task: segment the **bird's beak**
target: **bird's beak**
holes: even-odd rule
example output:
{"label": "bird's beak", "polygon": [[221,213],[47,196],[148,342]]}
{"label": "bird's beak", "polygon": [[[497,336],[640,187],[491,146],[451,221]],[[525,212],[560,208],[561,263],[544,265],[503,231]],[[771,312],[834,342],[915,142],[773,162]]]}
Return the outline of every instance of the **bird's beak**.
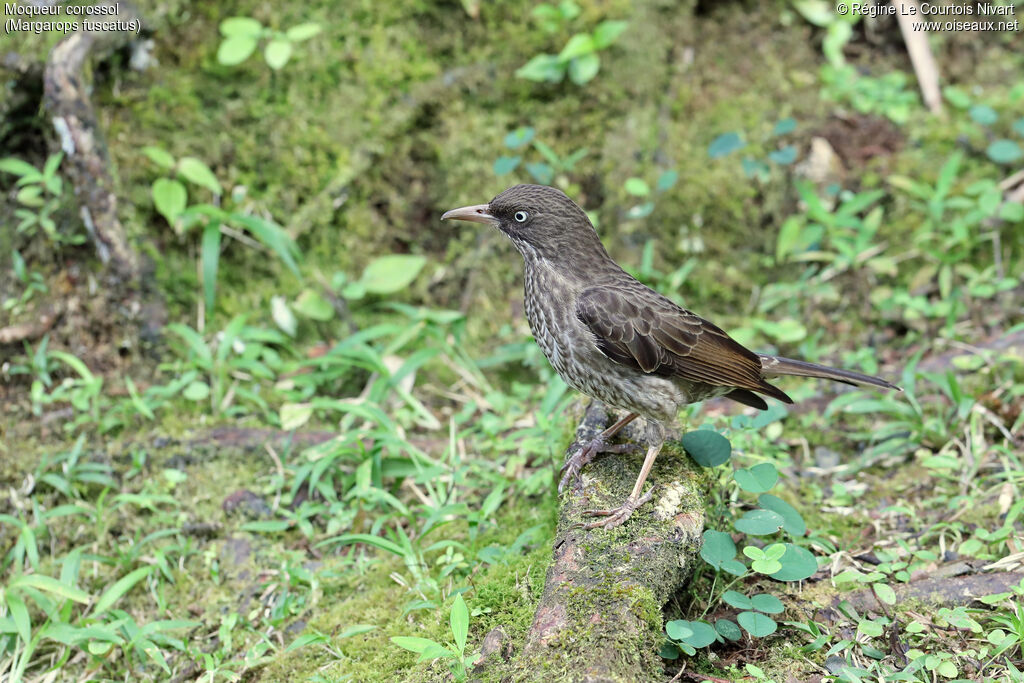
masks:
{"label": "bird's beak", "polygon": [[498,221],[489,211],[489,205],[483,204],[458,208],[448,211],[442,215],[441,220],[459,220],[497,225]]}

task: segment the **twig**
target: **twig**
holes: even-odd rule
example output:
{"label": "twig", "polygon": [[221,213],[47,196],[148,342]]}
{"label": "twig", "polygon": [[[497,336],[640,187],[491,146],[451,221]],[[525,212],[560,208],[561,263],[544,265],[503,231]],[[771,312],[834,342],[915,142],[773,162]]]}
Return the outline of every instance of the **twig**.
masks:
{"label": "twig", "polygon": [[[902,11],[897,11],[897,19],[926,105],[932,114],[942,114],[942,100],[939,85],[939,73],[928,43],[927,30],[919,26],[919,30],[915,30],[914,22],[909,13]],[[918,9],[916,0],[902,0],[903,5]]]}

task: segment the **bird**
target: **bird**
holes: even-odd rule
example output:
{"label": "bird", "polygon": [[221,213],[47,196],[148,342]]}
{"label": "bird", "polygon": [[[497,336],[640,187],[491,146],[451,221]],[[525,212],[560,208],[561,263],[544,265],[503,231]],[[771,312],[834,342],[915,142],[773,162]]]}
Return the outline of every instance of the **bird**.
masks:
{"label": "bird", "polygon": [[535,339],[553,368],[570,387],[627,414],[588,442],[581,444],[566,460],[558,491],[579,479],[581,469],[600,452],[618,450],[607,443],[612,436],[637,417],[645,417],[647,450],[639,475],[628,498],[617,508],[585,511],[585,516],[598,518],[584,527],[612,529],[626,522],[633,512],[652,498],[654,487],[643,493],[644,483],[665,441],[667,429],[675,424],[680,409],[685,405],[721,396],[761,410],[769,408],[764,396],[792,405],[793,399],[767,380],[780,376],[819,378],[853,385],[901,390],[887,380],[852,371],[751,351],[730,337],[724,330],[636,280],[611,259],[586,213],[560,189],[542,185],[514,185],[484,204],[461,207],[445,212],[440,219],[489,224],[508,237],[524,259],[524,310]]}

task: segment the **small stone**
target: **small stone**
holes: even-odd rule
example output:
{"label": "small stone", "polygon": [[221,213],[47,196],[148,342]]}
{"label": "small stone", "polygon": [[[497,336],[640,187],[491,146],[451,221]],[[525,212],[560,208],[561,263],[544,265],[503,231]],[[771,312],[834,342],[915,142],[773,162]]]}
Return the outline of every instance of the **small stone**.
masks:
{"label": "small stone", "polygon": [[499,625],[490,631],[484,638],[481,647],[481,651],[480,658],[474,668],[482,668],[488,659],[497,653],[504,661],[508,661],[511,656],[511,643],[503,626]]}

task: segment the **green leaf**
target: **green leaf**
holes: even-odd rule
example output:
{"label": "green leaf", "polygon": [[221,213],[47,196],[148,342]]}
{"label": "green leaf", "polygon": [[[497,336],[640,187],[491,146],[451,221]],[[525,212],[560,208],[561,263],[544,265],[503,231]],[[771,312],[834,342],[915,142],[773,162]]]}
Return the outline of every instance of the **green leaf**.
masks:
{"label": "green leaf", "polygon": [[213,218],[204,228],[201,243],[201,268],[207,315],[211,314],[214,309],[215,294],[221,242],[220,221]]}
{"label": "green leaf", "polygon": [[1012,223],[1024,221],[1024,204],[1017,202],[1008,202],[1003,203],[998,216],[1003,220]]}
{"label": "green leaf", "polygon": [[705,647],[718,640],[715,630],[710,624],[700,621],[690,621],[688,625],[690,630],[692,631],[692,635],[684,639],[687,644],[695,648],[700,648]]}
{"label": "green leaf", "polygon": [[597,54],[591,53],[573,59],[569,62],[568,69],[568,73],[571,81],[577,85],[584,85],[593,79],[599,71],[600,67],[600,59]]}
{"label": "green leaf", "polygon": [[684,641],[695,633],[690,627],[690,622],[686,620],[674,620],[666,623],[666,633],[671,640]]}
{"label": "green leaf", "polygon": [[740,626],[754,637],[765,637],[774,633],[777,629],[778,625],[772,618],[760,613],[747,611],[736,616]]}
{"label": "green leaf", "polygon": [[145,156],[158,165],[166,169],[170,169],[174,167],[175,161],[174,157],[168,152],[160,148],[153,146],[147,146],[142,148],[142,152]]}
{"label": "green leaf", "polygon": [[777,532],[781,527],[784,521],[781,515],[769,510],[755,509],[745,513],[743,517],[736,521],[734,525],[737,530],[747,534],[759,536],[772,534]]}
{"label": "green leaf", "polygon": [[760,493],[769,490],[777,483],[779,476],[778,472],[775,466],[770,463],[762,463],[747,469],[740,469],[735,471],[733,475],[734,479],[739,487],[747,492],[756,493]]}
{"label": "green leaf", "polygon": [[721,568],[724,562],[734,559],[737,551],[735,544],[729,534],[724,532],[708,529],[703,532],[703,543],[699,555],[709,564],[717,569]]}
{"label": "green leaf", "polygon": [[552,167],[547,164],[539,162],[525,164],[525,168],[536,181],[538,184],[545,185],[550,184],[554,176],[554,171]]}
{"label": "green leaf", "polygon": [[872,587],[876,595],[879,599],[882,602],[889,605],[896,605],[896,596],[895,592],[888,584],[882,583],[874,583]]}
{"label": "green leaf", "polygon": [[84,604],[89,603],[89,595],[83,591],[73,586],[59,581],[51,577],[39,574],[24,574],[11,580],[6,587],[8,591],[24,587],[33,588],[56,595],[61,598]]}
{"label": "green leaf", "polygon": [[288,305],[284,296],[276,295],[271,298],[271,308],[272,318],[279,328],[291,337],[295,336],[297,328],[297,321],[295,316]]}
{"label": "green leaf", "polygon": [[253,37],[257,37],[263,32],[263,25],[258,21],[248,17],[232,17],[222,21],[219,28],[222,35],[226,37],[242,36]]}
{"label": "green leaf", "polygon": [[525,126],[510,132],[504,137],[504,145],[510,149],[517,149],[527,144],[533,140],[535,136],[535,130],[533,127]]}
{"label": "green leaf", "polygon": [[310,288],[305,288],[299,295],[294,302],[293,307],[296,312],[310,319],[325,322],[332,319],[335,313],[333,306],[317,291]]}
{"label": "green leaf", "polygon": [[196,401],[201,401],[205,399],[209,396],[210,390],[209,386],[204,382],[196,380],[186,386],[182,393],[183,397],[189,400]]}
{"label": "green leaf", "polygon": [[722,600],[731,606],[743,610],[748,610],[753,608],[753,604],[750,598],[747,596],[734,590],[727,590],[722,595]]}
{"label": "green leaf", "polygon": [[804,226],[804,221],[802,217],[796,216],[791,216],[785,220],[780,229],[776,245],[776,260],[782,262],[788,255],[792,253],[794,248],[797,244]]}
{"label": "green leaf", "polygon": [[733,622],[727,619],[718,619],[715,623],[715,629],[719,635],[728,640],[733,641],[739,641],[742,637],[742,633],[739,627]]}
{"label": "green leaf", "polygon": [[989,158],[996,163],[1007,164],[1015,162],[1024,156],[1019,145],[1014,141],[1007,139],[998,139],[990,144],[986,151]]}
{"label": "green leaf", "polygon": [[38,169],[23,160],[12,157],[0,159],[0,171],[6,172],[21,177],[32,177],[37,176],[41,178],[41,174]]}
{"label": "green leaf", "polygon": [[364,543],[401,557],[405,557],[405,551],[403,547],[392,541],[370,534],[345,534],[340,536],[328,538],[318,543],[317,546],[344,545],[355,543]]}
{"label": "green leaf", "polygon": [[968,111],[970,118],[980,125],[989,126],[998,121],[998,115],[992,107],[978,104],[971,107]]}
{"label": "green leaf", "polygon": [[1012,125],[1013,131],[1024,138],[1024,116],[1016,120]]}
{"label": "green leaf", "polygon": [[222,188],[216,177],[207,165],[202,161],[195,157],[187,156],[180,159],[178,163],[178,172],[189,181],[200,186],[210,190],[214,195],[222,195]]}
{"label": "green leaf", "polygon": [[747,567],[740,561],[734,559],[728,560],[722,563],[721,568],[726,572],[735,576],[742,576],[747,573]]}
{"label": "green leaf", "polygon": [[379,257],[370,263],[363,272],[360,281],[365,287],[367,292],[375,294],[389,294],[407,288],[417,276],[422,269],[426,262],[426,258],[418,255],[395,254]]}
{"label": "green leaf", "polygon": [[679,174],[675,169],[669,169],[660,174],[656,184],[656,190],[659,192],[664,192],[672,188],[678,180]]}
{"label": "green leaf", "polygon": [[450,613],[450,625],[454,640],[460,656],[464,651],[468,632],[469,614],[467,606],[461,593],[455,597]]}
{"label": "green leaf", "polygon": [[342,639],[369,632],[376,629],[378,626],[367,624],[355,624],[345,629],[334,638],[338,639]]}
{"label": "green leaf", "polygon": [[961,89],[954,86],[945,86],[943,89],[943,95],[948,102],[957,109],[967,109],[970,105],[970,98],[968,94]]}
{"label": "green leaf", "polygon": [[153,183],[152,192],[155,207],[160,214],[164,216],[168,223],[173,224],[185,208],[187,203],[187,192],[183,184],[176,180],[165,178],[159,178]]}
{"label": "green leaf", "polygon": [[812,24],[821,28],[827,27],[837,19],[829,4],[823,0],[793,0],[792,4],[794,9],[803,16],[805,20]]}
{"label": "green leaf", "polygon": [[255,50],[258,44],[257,38],[248,36],[231,36],[222,41],[218,49],[217,56],[218,63],[227,66],[233,66],[239,64],[249,58]]}
{"label": "green leaf", "polygon": [[883,624],[873,620],[863,619],[858,622],[858,631],[859,633],[869,637],[880,637],[884,631]]}
{"label": "green leaf", "polygon": [[231,213],[229,219],[241,223],[261,242],[277,255],[297,277],[301,277],[295,258],[301,254],[292,238],[282,228],[272,221],[258,216],[235,213]]}
{"label": "green leaf", "polygon": [[23,642],[22,647],[26,646],[31,641],[31,618],[27,607],[23,599],[19,595],[9,590],[5,595],[5,599],[9,614],[15,627],[16,631]]}
{"label": "green leaf", "polygon": [[770,614],[778,614],[784,612],[784,605],[776,596],[766,593],[751,596],[751,601],[753,608],[758,611]]}
{"label": "green leaf", "polygon": [[796,120],[792,117],[788,117],[778,121],[775,125],[772,132],[772,136],[781,136],[793,132],[797,126]]}
{"label": "green leaf", "polygon": [[770,152],[768,156],[771,161],[781,165],[788,165],[793,163],[797,157],[797,148],[793,145],[789,145],[780,149]]}
{"label": "green leaf", "polygon": [[515,76],[537,82],[549,82],[556,83],[561,81],[565,75],[565,65],[557,56],[546,54],[540,54],[531,59],[528,63],[516,70]]}
{"label": "green leaf", "polygon": [[808,550],[787,542],[785,554],[779,560],[783,568],[770,576],[778,581],[800,581],[808,578],[817,572],[817,562],[812,554]]}
{"label": "green leaf", "polygon": [[581,56],[592,54],[595,50],[594,40],[590,35],[583,33],[578,33],[570,38],[557,58],[564,63]]}
{"label": "green leaf", "polygon": [[141,567],[136,569],[124,576],[107,589],[99,599],[96,604],[91,616],[97,616],[103,613],[141,581],[147,577],[156,569],[153,565]]}
{"label": "green leaf", "polygon": [[285,34],[288,40],[294,42],[301,42],[309,39],[322,32],[322,27],[317,23],[310,22],[296,25],[288,29]]}
{"label": "green leaf", "polygon": [[558,10],[564,20],[568,21],[578,16],[581,12],[581,10],[577,4],[572,0],[563,0],[558,5]]}
{"label": "green leaf", "polygon": [[517,168],[522,158],[518,156],[500,156],[495,161],[493,167],[494,173],[499,176],[508,174]]}
{"label": "green leaf", "polygon": [[278,533],[287,530],[293,526],[292,520],[261,520],[257,521],[246,522],[239,527],[240,530],[258,533]]}
{"label": "green leaf", "polygon": [[643,179],[636,177],[630,177],[625,181],[624,188],[626,192],[634,196],[641,197],[645,197],[649,195],[651,191],[649,186]]}
{"label": "green leaf", "polygon": [[728,461],[731,454],[731,445],[727,438],[710,429],[699,429],[685,434],[682,438],[681,443],[685,451],[700,465],[704,467],[715,467]]}
{"label": "green leaf", "polygon": [[726,132],[716,137],[709,146],[708,151],[708,155],[711,159],[715,159],[723,157],[744,147],[745,143],[736,132]]}
{"label": "green leaf", "polygon": [[805,535],[807,531],[807,526],[799,512],[786,502],[774,495],[765,493],[758,497],[758,504],[763,508],[777,513],[783,517],[783,528],[786,532],[795,537],[801,537]]}
{"label": "green leaf", "polygon": [[288,61],[293,51],[293,43],[287,40],[278,39],[274,39],[267,44],[264,50],[264,57],[268,66],[275,70],[282,68]]}
{"label": "green leaf", "polygon": [[282,429],[286,431],[291,431],[304,425],[311,417],[313,413],[313,407],[311,403],[285,403],[281,406],[279,415]]}
{"label": "green leaf", "polygon": [[417,653],[422,653],[430,647],[438,645],[435,641],[426,638],[405,636],[393,636],[390,640],[401,648]]}
{"label": "green leaf", "polygon": [[607,47],[614,43],[619,37],[628,27],[628,22],[624,21],[611,20],[607,20],[600,23],[593,32],[593,41],[595,49],[599,50]]}

